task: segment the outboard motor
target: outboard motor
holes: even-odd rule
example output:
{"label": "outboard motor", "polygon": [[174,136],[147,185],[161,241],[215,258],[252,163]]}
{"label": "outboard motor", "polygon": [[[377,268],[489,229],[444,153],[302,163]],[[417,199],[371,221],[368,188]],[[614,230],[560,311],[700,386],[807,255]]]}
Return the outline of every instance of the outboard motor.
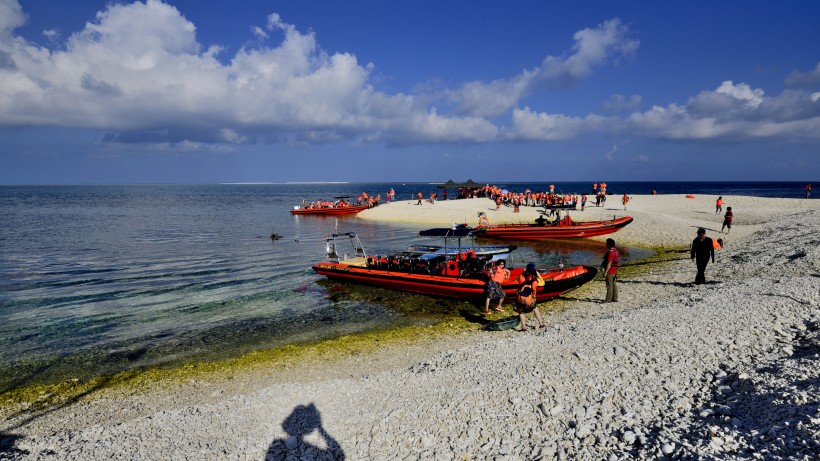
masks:
{"label": "outboard motor", "polygon": [[327,256],[329,260],[337,260],[339,259],[338,255],[335,250],[335,241],[329,240],[328,239],[326,246],[326,250]]}

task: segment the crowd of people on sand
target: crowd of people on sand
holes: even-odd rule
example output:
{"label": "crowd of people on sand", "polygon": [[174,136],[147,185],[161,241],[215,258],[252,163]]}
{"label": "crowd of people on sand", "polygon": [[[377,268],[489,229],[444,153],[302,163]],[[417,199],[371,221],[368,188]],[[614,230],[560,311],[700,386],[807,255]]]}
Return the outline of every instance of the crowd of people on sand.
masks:
{"label": "crowd of people on sand", "polygon": [[[538,287],[544,285],[540,274],[533,264],[529,264],[524,272],[518,279],[518,289],[513,308],[519,316],[517,331],[527,331],[526,315],[531,312],[535,314],[540,328],[545,326],[535,301]],[[706,283],[705,273],[708,262],[715,262],[715,251],[724,247],[723,238],[714,239],[707,237],[705,228],[698,228],[696,236],[690,246],[691,261],[696,265],[695,285]],[[485,288],[485,315],[490,315],[490,303],[496,303],[495,311],[505,312],[503,304],[507,297],[501,285],[510,278],[510,272],[506,267],[506,260],[497,260],[486,272],[487,280]],[[600,266],[604,276],[606,293],[603,303],[618,302],[617,275],[620,263],[620,253],[613,238],[608,238],[605,243],[607,248]],[[733,216],[732,207],[727,207],[720,233],[731,231]],[[721,195],[716,201],[716,214],[723,212],[723,198]],[[631,197],[624,193],[622,201],[625,208]]]}
{"label": "crowd of people on sand", "polygon": [[[455,199],[489,198],[495,202],[497,211],[502,206],[513,207],[515,212],[519,212],[520,207],[524,206],[535,207],[555,207],[566,206],[578,208],[579,203],[583,211],[589,199],[589,194],[583,192],[580,196],[576,191],[571,194],[561,192],[556,193],[554,184],[549,184],[549,191],[535,191],[528,189],[521,191],[510,191],[497,185],[485,184],[484,186],[469,188],[459,187]],[[594,198],[596,207],[605,206],[607,194],[607,185],[604,181],[600,183],[594,182],[591,194]],[[431,193],[426,200],[423,193],[420,191],[415,195],[416,205],[433,204],[439,199],[438,193]],[[445,187],[442,192],[442,200],[448,200],[448,191]],[[625,193],[622,199],[624,207],[631,198]],[[392,188],[388,196],[388,201],[395,200],[395,195]]]}

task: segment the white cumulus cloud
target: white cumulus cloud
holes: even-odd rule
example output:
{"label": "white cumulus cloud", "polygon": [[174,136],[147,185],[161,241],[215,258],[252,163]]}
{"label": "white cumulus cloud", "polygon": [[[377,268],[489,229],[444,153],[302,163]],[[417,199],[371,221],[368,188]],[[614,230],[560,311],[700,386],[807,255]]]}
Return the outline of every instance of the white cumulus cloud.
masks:
{"label": "white cumulus cloud", "polygon": [[446,97],[454,103],[459,113],[485,117],[494,117],[504,113],[517,105],[521,99],[529,95],[538,88],[567,87],[589,76],[593,68],[619,57],[632,55],[638,49],[639,41],[629,38],[628,28],[617,18],[606,21],[594,29],[587,28],[575,33],[573,38],[575,43],[566,57],[546,56],[538,68],[525,70],[511,78],[498,79],[490,82],[468,82],[458,89],[446,91]]}
{"label": "white cumulus cloud", "polygon": [[803,87],[807,88],[820,86],[820,61],[813,69],[807,72],[802,72],[795,70],[788,75],[785,80],[786,85],[790,87]]}
{"label": "white cumulus cloud", "polygon": [[698,140],[716,140],[720,141],[745,139],[780,138],[792,141],[799,140],[820,141],[820,103],[808,93],[803,91],[787,90],[777,96],[767,96],[762,89],[754,88],[747,84],[724,81],[714,91],[704,91],[693,97],[684,106],[673,103],[666,106],[654,106],[649,111],[632,113],[624,119],[616,130],[622,134],[655,139]]}
{"label": "white cumulus cloud", "polygon": [[620,20],[614,19],[574,33],[572,47],[560,56],[548,55],[538,64],[513,75],[490,81],[473,80],[451,89],[434,92],[385,93],[373,84],[374,64],[359,62],[354,54],[345,52],[330,53],[321,48],[313,32],[303,33],[274,12],[264,19],[264,24],[247,26],[248,45],[229,56],[220,44],[203,44],[197,38],[197,27],[173,6],[158,0],[129,3],[110,3],[80,30],[68,35],[67,31],[52,30],[44,32],[54,46],[42,46],[14,34],[28,20],[18,0],[0,0],[0,127],[43,126],[92,129],[106,132],[104,141],[162,146],[177,145],[186,150],[209,144],[229,146],[262,142],[313,143],[344,141],[408,145],[428,143],[480,143],[513,140],[557,142],[594,134],[632,139],[711,140],[719,141],[773,138],[817,142],[820,138],[820,93],[812,86],[820,83],[820,66],[806,72],[794,71],[785,79],[789,89],[773,96],[746,83],[726,79],[711,90],[700,91],[684,102],[658,101],[648,110],[637,110],[645,101],[638,95],[615,94],[601,104],[602,115],[575,116],[523,104],[524,99],[542,89],[560,90],[586,78],[597,68],[634,54],[640,44]]}
{"label": "white cumulus cloud", "polygon": [[608,99],[601,103],[601,110],[608,113],[618,113],[631,111],[639,108],[643,98],[639,95],[633,95],[628,97],[621,94],[614,94],[608,98]]}
{"label": "white cumulus cloud", "polygon": [[589,115],[585,117],[572,117],[559,114],[538,113],[528,108],[513,110],[512,125],[504,129],[504,135],[506,139],[524,140],[557,141],[571,139],[588,132],[593,132],[602,128],[606,122],[606,118],[598,115]]}
{"label": "white cumulus cloud", "polygon": [[[351,53],[325,53],[318,45],[313,33],[303,34],[276,14],[271,14],[263,28],[251,26],[251,35],[264,44],[253,49],[242,49],[223,63],[218,58],[223,51],[219,46],[205,47],[197,41],[195,26],[174,7],[159,0],[110,5],[80,31],[70,36],[61,50],[42,47],[14,36],[13,31],[26,20],[17,0],[0,0],[0,70],[4,84],[0,86],[0,126],[41,125],[98,129],[111,131],[106,140],[124,142],[211,142],[242,143],[263,140],[302,140],[319,141],[354,139],[403,143],[418,142],[483,142],[497,137],[497,128],[485,120],[470,116],[448,116],[419,104],[413,96],[384,94],[375,90],[369,81],[373,66],[360,64]],[[277,45],[264,45],[272,30],[283,31],[284,38]]]}

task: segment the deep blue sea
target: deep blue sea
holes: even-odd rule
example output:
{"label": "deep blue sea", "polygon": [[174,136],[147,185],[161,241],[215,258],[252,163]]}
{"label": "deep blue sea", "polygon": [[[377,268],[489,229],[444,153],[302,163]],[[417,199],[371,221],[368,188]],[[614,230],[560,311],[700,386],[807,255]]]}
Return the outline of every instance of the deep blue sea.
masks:
{"label": "deep blue sea", "polygon": [[[393,186],[399,200],[409,200],[420,190],[427,196],[437,188],[431,183],[335,184],[0,186],[0,391],[27,384],[114,373],[122,370],[236,356],[245,352],[407,324],[425,324],[472,307],[467,303],[447,302],[414,295],[330,283],[313,273],[310,266],[324,257],[324,239],[327,233],[356,231],[369,251],[384,252],[418,242],[417,232],[425,227],[364,222],[353,217],[291,216],[289,209],[300,202],[343,195],[383,194]],[[645,194],[654,189],[660,194],[747,195],[802,198],[804,183],[609,183],[610,194]],[[604,249],[601,243],[580,241],[527,243],[518,253],[519,265],[532,261],[543,267],[555,266],[560,257],[568,264],[597,264]],[[589,191],[591,183],[556,183],[556,191],[567,193]],[[511,190],[547,190],[547,184],[496,183]],[[625,248],[626,259],[649,256],[645,250]],[[272,231],[282,236],[278,241],[270,238]]]}

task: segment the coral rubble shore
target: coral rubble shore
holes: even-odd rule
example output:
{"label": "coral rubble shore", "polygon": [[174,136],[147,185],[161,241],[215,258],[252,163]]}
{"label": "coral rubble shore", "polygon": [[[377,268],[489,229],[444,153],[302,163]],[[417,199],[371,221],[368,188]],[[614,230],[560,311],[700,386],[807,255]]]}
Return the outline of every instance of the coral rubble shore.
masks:
{"label": "coral rubble shore", "polygon": [[[448,345],[449,350],[389,351],[368,373],[347,375],[349,361],[305,367],[327,367],[277,380],[273,372],[253,371],[235,378],[243,385],[205,385],[193,382],[166,392],[161,389],[134,396],[103,395],[35,416],[7,415],[1,435],[7,439],[0,456],[21,459],[484,459],[816,459],[820,453],[820,209],[803,204],[782,206],[767,216],[757,207],[758,223],[736,223],[731,244],[720,250],[707,270],[707,285],[691,285],[696,268],[685,253],[621,279],[621,303],[599,304],[604,284],[597,282],[562,311],[547,316],[548,329],[525,333],[476,331]],[[695,236],[690,223],[683,225],[658,213],[645,228],[637,218],[626,240],[656,242],[644,229],[685,226],[667,245],[684,245]],[[669,215],[688,212],[664,206]],[[354,359],[366,368],[368,357]]]}

